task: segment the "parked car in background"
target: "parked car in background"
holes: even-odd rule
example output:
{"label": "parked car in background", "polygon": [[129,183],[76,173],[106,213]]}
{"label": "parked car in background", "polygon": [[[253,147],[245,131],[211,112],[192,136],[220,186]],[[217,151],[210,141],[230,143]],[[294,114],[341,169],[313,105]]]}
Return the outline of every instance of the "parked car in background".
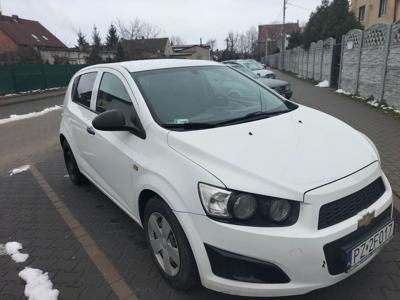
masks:
{"label": "parked car in background", "polygon": [[89,66],[74,74],[66,92],[60,130],[60,140],[69,177],[75,184],[83,184],[87,178],[93,183],[143,228],[155,264],[167,282],[173,287],[187,289],[201,283],[207,288],[226,293],[247,296],[279,296],[301,294],[334,284],[352,275],[367,265],[394,236],[392,189],[382,169],[377,149],[368,137],[334,117],[284,99],[253,78],[222,64],[208,61],[164,59],[126,62]]}
{"label": "parked car in background", "polygon": [[222,62],[224,63],[229,63],[227,62],[235,63],[239,63],[243,65],[262,78],[268,78],[275,79],[276,77],[275,73],[267,69],[266,70],[264,65],[252,59],[242,59],[238,60],[230,60]]}
{"label": "parked car in background", "polygon": [[265,85],[274,90],[281,95],[288,99],[292,97],[293,93],[290,84],[287,82],[282,80],[267,78],[263,78],[257,75],[249,69],[242,64],[241,63],[233,62],[225,62],[223,63],[238,70],[244,73],[252,78],[256,79]]}

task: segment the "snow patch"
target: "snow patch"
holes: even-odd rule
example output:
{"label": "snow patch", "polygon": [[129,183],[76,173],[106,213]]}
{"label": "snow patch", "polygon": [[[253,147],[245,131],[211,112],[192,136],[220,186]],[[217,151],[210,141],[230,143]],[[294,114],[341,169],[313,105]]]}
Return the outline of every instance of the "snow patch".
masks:
{"label": "snow patch", "polygon": [[59,290],[53,288],[53,284],[50,280],[47,272],[45,273],[41,270],[27,267],[18,274],[26,283],[24,293],[28,300],[57,300],[59,294]]}
{"label": "snow patch", "polygon": [[12,176],[26,171],[30,169],[30,165],[25,165],[21,166],[17,168],[15,168],[9,171],[9,176]]}
{"label": "snow patch", "polygon": [[0,119],[0,125],[2,125],[8,123],[26,119],[31,118],[42,116],[52,111],[58,110],[62,108],[62,106],[56,105],[55,106],[46,108],[44,110],[37,112],[33,112],[25,114],[19,115],[10,115],[10,118]]}
{"label": "snow patch", "polygon": [[320,82],[315,86],[317,87],[326,88],[330,87],[330,82],[327,80],[325,80]]}
{"label": "snow patch", "polygon": [[371,101],[367,101],[367,105],[368,104],[374,107],[379,107],[380,105],[380,103],[378,101],[374,100],[369,100]]}
{"label": "snow patch", "polygon": [[66,178],[69,178],[70,177],[69,174],[67,174],[62,177]]}
{"label": "snow patch", "polygon": [[335,91],[336,93],[341,94],[347,95],[351,95],[351,93],[346,91],[342,89],[339,89]]}
{"label": "snow patch", "polygon": [[29,255],[29,254],[20,253],[19,250],[23,249],[21,243],[17,242],[9,242],[5,244],[5,252],[9,255],[10,255],[13,260],[18,263],[20,263],[24,262],[28,259]]}

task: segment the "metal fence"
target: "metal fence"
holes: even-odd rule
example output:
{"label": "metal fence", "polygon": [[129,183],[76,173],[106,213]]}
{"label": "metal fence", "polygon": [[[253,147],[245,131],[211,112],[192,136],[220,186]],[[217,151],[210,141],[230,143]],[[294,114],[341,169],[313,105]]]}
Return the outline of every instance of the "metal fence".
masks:
{"label": "metal fence", "polygon": [[0,65],[0,95],[4,95],[41,89],[45,89],[66,86],[75,72],[88,65],[56,65],[34,64],[29,65],[27,64],[17,64],[15,65]]}

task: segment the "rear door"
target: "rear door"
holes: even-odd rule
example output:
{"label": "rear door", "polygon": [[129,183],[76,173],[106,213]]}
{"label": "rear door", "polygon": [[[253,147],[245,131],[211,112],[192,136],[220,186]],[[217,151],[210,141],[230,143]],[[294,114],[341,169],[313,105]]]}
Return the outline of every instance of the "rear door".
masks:
{"label": "rear door", "polygon": [[84,73],[75,78],[73,86],[71,98],[72,98],[72,102],[69,108],[70,112],[70,122],[72,138],[72,145],[75,157],[82,172],[90,177],[94,174],[88,164],[89,159],[92,154],[90,145],[93,140],[93,135],[89,132],[91,127],[91,123],[96,114],[91,108],[91,102],[94,97],[94,87],[97,79],[98,73],[97,71],[93,71],[86,73]]}

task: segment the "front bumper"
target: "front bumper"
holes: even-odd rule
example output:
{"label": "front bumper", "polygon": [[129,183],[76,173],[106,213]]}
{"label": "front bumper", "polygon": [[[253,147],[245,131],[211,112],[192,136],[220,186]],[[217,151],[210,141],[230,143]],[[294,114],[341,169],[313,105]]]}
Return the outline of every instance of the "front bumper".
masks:
{"label": "front bumper", "polygon": [[[310,222],[310,217],[316,212],[323,203],[307,203],[307,196],[301,208],[299,221],[294,226],[277,228],[251,227],[227,224],[211,220],[207,216],[176,212],[177,217],[183,225],[194,254],[202,283],[205,287],[224,293],[237,295],[262,297],[269,296],[285,296],[302,294],[337,283],[355,273],[367,264],[379,251],[375,253],[358,267],[347,273],[343,272],[334,276],[328,271],[327,258],[324,252],[324,246],[340,239],[356,231],[361,216],[357,215],[337,224],[324,229],[318,230],[315,215]],[[284,283],[256,283],[224,278],[214,274],[205,245],[210,246],[277,266],[281,270],[290,278],[290,282]],[[389,209],[391,215],[392,193],[389,183],[379,168],[379,175],[376,166],[364,170],[353,176],[340,180],[344,193],[348,193],[348,187],[354,184],[354,180],[358,179],[361,185],[375,176],[383,176],[386,188],[385,193],[373,204],[367,210],[374,210],[377,217]],[[328,186],[314,192],[314,200],[325,193],[326,198],[335,197],[329,193],[332,187]],[[358,188],[357,183],[354,188]]]}

